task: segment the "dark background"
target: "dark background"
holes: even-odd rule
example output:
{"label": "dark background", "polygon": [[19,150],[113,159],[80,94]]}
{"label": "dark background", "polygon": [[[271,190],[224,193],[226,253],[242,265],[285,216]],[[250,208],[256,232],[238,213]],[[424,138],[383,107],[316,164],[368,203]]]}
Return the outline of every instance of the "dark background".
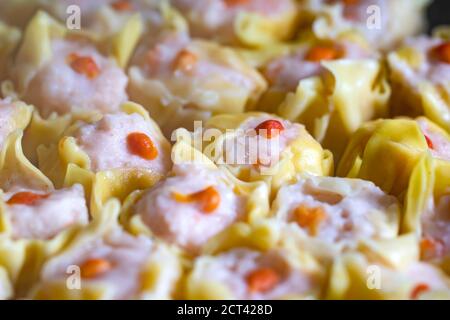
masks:
{"label": "dark background", "polygon": [[[433,4],[429,7],[428,12],[428,23],[429,21],[428,30],[430,31],[436,26],[445,24],[450,25],[450,0],[434,0]],[[392,1],[397,1],[395,0],[389,0]]]}

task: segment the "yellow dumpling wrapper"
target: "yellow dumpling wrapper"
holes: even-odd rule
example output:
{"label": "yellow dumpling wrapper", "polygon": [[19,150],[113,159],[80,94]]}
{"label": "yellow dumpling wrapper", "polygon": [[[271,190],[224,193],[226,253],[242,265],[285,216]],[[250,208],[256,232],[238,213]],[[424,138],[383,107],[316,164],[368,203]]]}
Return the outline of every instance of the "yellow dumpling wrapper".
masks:
{"label": "yellow dumpling wrapper", "polygon": [[[355,132],[351,139],[339,164],[337,171],[338,176],[354,177],[372,181],[383,190],[388,193],[398,196],[403,196],[407,188],[412,171],[422,155],[429,151],[426,139],[416,120],[398,118],[400,119],[379,120],[367,123]],[[428,126],[445,137],[445,132],[441,129],[429,121],[425,119]]]}
{"label": "yellow dumpling wrapper", "polygon": [[[278,108],[277,113],[286,119],[304,124],[309,132],[326,148],[332,151],[338,161],[344,150],[352,133],[356,131],[365,121],[388,116],[388,102],[390,95],[390,90],[382,63],[374,59],[358,60],[344,60],[322,62],[322,66],[326,69],[326,77],[311,77],[300,81],[295,93],[288,93]],[[280,98],[284,97],[283,92],[279,92]]]}

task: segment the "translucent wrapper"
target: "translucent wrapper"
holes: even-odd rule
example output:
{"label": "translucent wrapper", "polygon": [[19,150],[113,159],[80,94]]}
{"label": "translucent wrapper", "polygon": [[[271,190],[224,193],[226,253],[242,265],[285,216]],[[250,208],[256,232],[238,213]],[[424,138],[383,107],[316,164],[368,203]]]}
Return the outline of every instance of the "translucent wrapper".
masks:
{"label": "translucent wrapper", "polygon": [[[132,191],[149,187],[161,178],[163,174],[146,168],[136,167],[111,169],[95,172],[91,168],[91,161],[87,153],[78,146],[75,138],[71,135],[83,124],[79,121],[72,124],[69,118],[63,116],[61,122],[57,118],[51,119],[43,123],[38,122],[29,130],[45,131],[59,133],[59,139],[52,138],[49,145],[41,144],[36,151],[40,169],[54,182],[56,187],[69,186],[78,183],[83,185],[89,198],[93,217],[101,211],[101,207],[108,199],[114,197],[123,200]],[[141,117],[150,125],[155,136],[152,138],[157,140],[161,147],[161,151],[169,152],[170,144],[163,136],[158,126],[141,106],[130,102],[122,105],[121,110],[127,114],[137,114]],[[99,117],[92,117],[90,121],[95,122]],[[34,132],[30,131],[30,136],[35,136]],[[69,126],[63,129],[63,124]]]}
{"label": "translucent wrapper", "polygon": [[350,60],[322,61],[322,65],[326,70],[325,77],[311,77],[300,81],[295,93],[287,93],[283,102],[279,105],[277,113],[287,119],[304,124],[309,132],[325,147],[332,151],[338,161],[344,150],[352,133],[358,129],[365,121],[388,116],[388,102],[391,91],[387,81],[383,65],[380,61],[371,59],[361,60]]}
{"label": "translucent wrapper", "polygon": [[393,89],[392,102],[392,111],[394,115],[399,115],[416,116],[423,115],[430,119],[450,132],[450,83],[448,76],[444,76],[449,73],[445,66],[445,62],[440,65],[436,65],[436,58],[432,56],[432,50],[440,44],[448,40],[449,31],[448,27],[435,30],[433,37],[429,38],[423,37],[415,39],[411,39],[405,43],[398,49],[388,55],[388,61],[390,69],[390,77]]}
{"label": "translucent wrapper", "polygon": [[[366,123],[354,133],[338,166],[337,175],[341,176],[354,177],[372,181],[383,190],[388,193],[398,196],[404,196],[407,188],[412,171],[422,155],[429,151],[429,147],[425,136],[416,120],[404,119],[400,119],[378,120]],[[440,128],[428,120],[422,119],[431,128],[430,130],[439,134],[445,139],[446,133]]]}
{"label": "translucent wrapper", "polygon": [[[146,107],[168,137],[178,127],[192,128],[195,120],[204,121],[216,114],[243,112],[246,108],[254,105],[267,86],[265,81],[261,75],[244,61],[233,49],[224,47],[214,43],[201,40],[190,40],[182,52],[189,52],[195,56],[196,65],[192,66],[192,70],[187,72],[169,70],[170,74],[166,74],[159,77],[148,76],[140,65],[132,65],[129,70],[130,83],[128,89],[130,98]],[[197,74],[197,66],[204,72],[208,71],[208,77]]]}
{"label": "translucent wrapper", "polygon": [[[309,12],[309,18],[312,22],[312,29],[315,35],[320,38],[334,38],[345,32],[352,31],[357,31],[367,39],[373,47],[385,50],[388,50],[400,42],[403,38],[417,34],[423,29],[425,24],[424,13],[426,7],[430,1],[428,0],[407,0],[391,1],[387,0],[369,1],[361,1],[355,4],[345,4],[341,2],[336,2],[336,4],[327,5],[324,0],[309,0],[305,2]],[[408,19],[408,25],[402,22]]]}
{"label": "translucent wrapper", "polygon": [[[231,222],[231,225],[207,240],[198,251],[210,250],[211,247],[215,247],[217,242],[224,237],[228,237],[233,231],[239,225],[244,225],[256,223],[267,216],[269,212],[269,191],[266,185],[261,182],[244,182],[236,178],[224,168],[219,168],[209,159],[198,150],[194,148],[185,140],[186,136],[184,136],[178,131],[179,137],[172,149],[172,157],[175,166],[179,165],[194,164],[218,174],[217,179],[221,179],[229,189],[243,201],[243,211],[239,216],[239,222]],[[142,234],[155,237],[150,227],[145,224],[141,215],[137,214],[135,205],[142,197],[145,190],[136,190],[127,197],[124,203],[120,219],[126,230],[135,235]],[[168,178],[173,177],[175,174],[169,173]],[[233,243],[232,239],[229,243]]]}
{"label": "translucent wrapper", "polygon": [[[220,166],[224,166],[238,178],[244,181],[263,181],[267,183],[272,190],[272,194],[284,183],[293,179],[296,174],[303,172],[315,175],[330,175],[333,171],[333,156],[330,151],[323,149],[319,143],[309,134],[303,126],[299,126],[297,135],[287,143],[286,147],[280,153],[277,161],[270,166],[264,168],[263,170],[257,169],[251,164],[236,164],[227,162],[224,153],[224,147],[228,142],[237,137],[243,124],[250,119],[254,118],[265,117],[269,119],[281,120],[277,116],[273,116],[265,113],[257,112],[250,112],[237,115],[219,115],[212,118],[206,122],[205,126],[206,130],[211,129],[219,130],[214,132],[218,134],[212,142],[206,142],[203,148],[203,152]],[[211,141],[211,137],[205,137],[206,140]],[[258,154],[263,151],[258,150]]]}
{"label": "translucent wrapper", "polygon": [[[120,203],[114,199],[107,202],[103,208],[104,214],[99,215],[99,219],[94,219],[92,223],[75,237],[60,255],[56,255],[45,264],[41,270],[41,281],[36,283],[27,297],[38,299],[116,299],[120,296],[121,286],[114,282],[114,278],[108,278],[108,272],[113,272],[114,268],[109,270],[99,278],[91,278],[83,275],[83,269],[77,273],[66,273],[65,268],[79,264],[79,253],[83,254],[83,248],[89,248],[92,244],[102,240],[113,232],[123,233],[122,229],[118,226],[117,221],[120,209]],[[136,276],[128,280],[134,283],[135,290],[131,296],[123,297],[130,299],[169,299],[176,288],[182,270],[178,254],[171,248],[159,243],[150,244],[155,251],[150,251],[147,257],[140,263]],[[79,288],[71,288],[69,284],[70,276],[78,276],[81,284]],[[113,246],[111,250],[126,250],[127,247]],[[61,274],[56,271],[62,266],[64,270]],[[126,238],[130,241],[138,241],[131,238]],[[126,260],[119,263],[127,263]],[[126,278],[124,274],[119,275]]]}

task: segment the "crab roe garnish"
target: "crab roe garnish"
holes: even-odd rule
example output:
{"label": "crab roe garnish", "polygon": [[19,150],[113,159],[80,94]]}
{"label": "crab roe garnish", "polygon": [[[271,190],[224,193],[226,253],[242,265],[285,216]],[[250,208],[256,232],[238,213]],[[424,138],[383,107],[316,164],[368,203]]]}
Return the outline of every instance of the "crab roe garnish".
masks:
{"label": "crab roe garnish", "polygon": [[207,213],[211,213],[217,209],[220,204],[221,199],[219,192],[212,186],[210,186],[205,189],[188,195],[185,195],[175,192],[172,193],[172,197],[178,202],[187,203],[195,202],[199,204],[203,212]]}
{"label": "crab roe garnish", "polygon": [[229,7],[241,5],[243,5],[247,4],[250,0],[224,0],[224,3]]}
{"label": "crab roe garnish", "polygon": [[68,56],[67,60],[72,69],[76,72],[84,75],[90,79],[92,79],[96,78],[99,74],[100,73],[100,69],[96,63],[94,59],[88,56],[80,56],[76,53],[72,53]]}
{"label": "crab roe garnish", "polygon": [[415,300],[419,298],[421,294],[422,294],[430,290],[430,288],[427,284],[423,283],[419,283],[421,284],[416,285],[411,292],[410,297],[410,299]]}
{"label": "crab roe garnish", "polygon": [[300,227],[307,229],[310,235],[314,236],[317,235],[320,224],[325,220],[327,216],[323,208],[319,207],[313,208],[308,207],[304,205],[301,205],[295,209],[294,214],[294,218]]}
{"label": "crab roe garnish", "polygon": [[130,1],[128,0],[119,0],[115,1],[111,4],[112,8],[118,11],[128,11],[133,9],[133,7]]}
{"label": "crab roe garnish", "polygon": [[450,41],[447,41],[436,47],[433,50],[436,56],[440,61],[445,63],[450,64]]}
{"label": "crab roe garnish", "polygon": [[270,268],[259,268],[249,273],[246,278],[247,283],[249,291],[254,293],[255,292],[264,292],[268,291],[272,289],[279,283],[280,279],[278,273],[274,270]]}
{"label": "crab roe garnish", "polygon": [[311,48],[307,53],[305,57],[306,60],[312,62],[319,62],[325,60],[333,60],[337,59],[341,56],[341,52],[336,47],[332,46],[323,45],[319,45]]}
{"label": "crab roe garnish", "polygon": [[86,261],[80,266],[81,276],[84,278],[94,278],[100,276],[105,273],[112,269],[112,263],[105,259],[95,258],[97,259],[90,259]]}
{"label": "crab roe garnish", "polygon": [[196,64],[198,59],[196,55],[188,50],[187,49],[183,49],[178,53],[173,62],[173,67],[174,71],[180,70],[187,73],[187,72],[191,72],[194,68]]}
{"label": "crab roe garnish", "polygon": [[127,135],[127,145],[130,152],[142,158],[149,160],[154,160],[158,155],[158,151],[150,137],[144,133],[138,132],[131,133]]}
{"label": "crab roe garnish", "polygon": [[420,244],[421,259],[430,259],[441,256],[443,252],[444,248],[444,244],[441,240],[428,237],[426,237],[421,239]]}
{"label": "crab roe garnish", "polygon": [[255,129],[258,135],[265,134],[266,139],[271,139],[278,136],[284,129],[283,125],[280,121],[276,120],[266,120],[258,125]]}
{"label": "crab roe garnish", "polygon": [[19,192],[15,194],[7,201],[8,206],[9,205],[32,205],[36,202],[46,198],[50,195],[46,194],[38,194],[30,192]]}

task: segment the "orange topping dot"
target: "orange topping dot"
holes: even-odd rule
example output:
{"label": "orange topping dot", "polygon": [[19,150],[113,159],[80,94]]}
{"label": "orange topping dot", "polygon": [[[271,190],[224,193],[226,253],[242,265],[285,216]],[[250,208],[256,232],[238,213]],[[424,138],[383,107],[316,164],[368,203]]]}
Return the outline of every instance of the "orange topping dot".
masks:
{"label": "orange topping dot", "polygon": [[313,236],[317,235],[320,224],[322,222],[326,219],[327,216],[323,208],[319,207],[315,208],[310,208],[304,205],[301,205],[295,209],[294,213],[294,217],[297,223],[303,228],[308,229],[308,232]]}
{"label": "orange topping dot", "polygon": [[246,278],[249,290],[252,292],[265,292],[270,290],[274,288],[279,282],[280,278],[276,271],[270,268],[260,268],[255,270],[248,274]]}
{"label": "orange topping dot", "polygon": [[[284,127],[280,121],[274,120],[266,120],[258,125],[255,129],[259,135],[262,133],[265,133],[266,139],[270,139],[279,135],[284,129]],[[263,130],[263,132],[260,132],[260,130]]]}
{"label": "orange topping dot", "polygon": [[448,42],[446,42],[436,47],[434,50],[436,54],[438,59],[443,62],[446,63],[450,64],[450,41]]}
{"label": "orange topping dot", "polygon": [[420,295],[430,290],[430,288],[427,284],[423,283],[416,285],[412,291],[411,292],[410,299],[411,299],[415,300],[419,298]]}
{"label": "orange topping dot", "polygon": [[8,206],[9,205],[32,205],[37,201],[47,198],[50,194],[37,194],[30,192],[19,192],[15,194],[7,201]]}
{"label": "orange topping dot", "polygon": [[196,55],[189,51],[185,49],[184,49],[179,52],[174,61],[173,65],[173,69],[176,70],[181,70],[184,72],[189,72],[193,70],[198,60]]}
{"label": "orange topping dot", "polygon": [[343,0],[343,3],[346,5],[355,5],[359,4],[360,0]]}
{"label": "orange topping dot", "polygon": [[129,1],[125,0],[120,0],[113,2],[111,5],[115,10],[120,11],[127,11],[132,9],[132,5]]}
{"label": "orange topping dot", "polygon": [[103,259],[89,259],[82,264],[80,268],[81,270],[81,276],[84,278],[94,278],[99,276],[110,270],[112,268],[112,264],[107,260]]}
{"label": "orange topping dot", "polygon": [[340,57],[340,53],[339,52],[335,47],[327,46],[315,46],[310,49],[306,55],[305,59],[308,61],[315,62],[319,62],[323,60],[332,60],[336,59]]}
{"label": "orange topping dot", "polygon": [[440,256],[442,253],[444,246],[444,245],[441,240],[430,238],[431,237],[427,237],[422,239],[421,238],[420,244],[421,258],[426,260],[429,259]]}
{"label": "orange topping dot", "polygon": [[127,144],[128,148],[131,153],[141,157],[148,160],[154,160],[158,155],[158,151],[149,136],[143,133],[137,132],[133,132],[135,133],[130,133],[127,137]]}
{"label": "orange topping dot", "polygon": [[219,192],[212,186],[210,186],[205,189],[188,195],[185,195],[174,192],[172,194],[173,199],[178,202],[185,203],[195,202],[200,204],[202,210],[206,213],[210,213],[217,209],[220,204],[221,199]]}
{"label": "orange topping dot", "polygon": [[429,148],[431,149],[435,148],[434,147],[432,140],[426,135],[424,135],[426,141]]}
{"label": "orange topping dot", "polygon": [[227,6],[231,7],[233,6],[244,5],[248,3],[250,1],[248,0],[224,0],[224,2]]}
{"label": "orange topping dot", "polygon": [[72,69],[76,72],[84,75],[90,79],[93,79],[97,77],[100,72],[100,70],[95,61],[91,57],[83,56],[79,56],[75,53],[73,53],[68,56],[68,61]]}

